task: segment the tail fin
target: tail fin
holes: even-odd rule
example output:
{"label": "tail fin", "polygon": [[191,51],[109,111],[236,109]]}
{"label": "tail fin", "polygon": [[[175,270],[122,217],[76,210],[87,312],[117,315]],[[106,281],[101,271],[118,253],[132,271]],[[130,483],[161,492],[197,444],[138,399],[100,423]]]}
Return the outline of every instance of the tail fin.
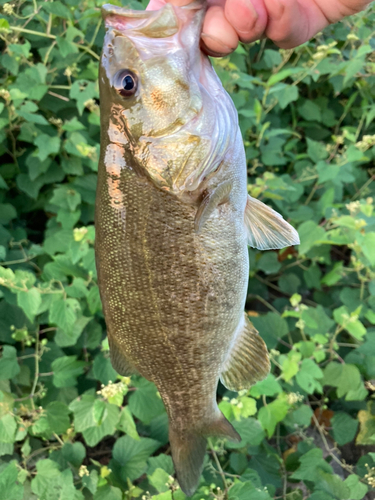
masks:
{"label": "tail fin", "polygon": [[199,431],[194,431],[182,432],[175,430],[170,425],[169,434],[173,462],[178,481],[183,492],[188,496],[192,496],[197,488],[199,483],[200,476],[202,472],[208,436],[222,436],[239,442],[241,439],[238,433],[224,416],[220,413],[219,418]]}
{"label": "tail fin", "polygon": [[190,432],[182,432],[176,431],[170,428],[169,433],[169,437],[172,453],[172,457],[178,481],[182,491],[188,496],[192,496],[198,485],[200,476],[202,472],[205,453],[206,449],[207,439],[198,433]]}

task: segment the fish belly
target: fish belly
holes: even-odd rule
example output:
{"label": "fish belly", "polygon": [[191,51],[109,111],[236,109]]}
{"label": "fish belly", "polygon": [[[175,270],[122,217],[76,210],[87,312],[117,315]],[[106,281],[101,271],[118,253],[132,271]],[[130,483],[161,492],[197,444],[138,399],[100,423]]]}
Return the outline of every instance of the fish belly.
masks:
{"label": "fish belly", "polygon": [[180,202],[176,197],[155,188],[148,179],[136,176],[130,170],[123,172],[119,188],[123,195],[120,203],[113,205],[108,188],[108,175],[103,170],[99,172],[96,215],[96,255],[100,290],[111,348],[147,379],[155,383],[166,406],[170,420],[175,429],[198,426],[217,414],[216,395],[217,384],[225,360],[233,344],[233,337],[243,313],[248,277],[248,255],[242,215],[227,204],[223,204],[207,222],[201,234],[196,234],[194,227],[196,208]]}

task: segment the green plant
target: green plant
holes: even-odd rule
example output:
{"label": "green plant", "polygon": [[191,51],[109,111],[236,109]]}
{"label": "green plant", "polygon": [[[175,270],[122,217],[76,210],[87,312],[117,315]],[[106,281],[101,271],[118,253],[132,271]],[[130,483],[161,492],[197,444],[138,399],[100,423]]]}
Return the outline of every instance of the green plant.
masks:
{"label": "green plant", "polygon": [[[266,40],[238,49],[230,56],[213,62],[238,111],[248,159],[249,193],[276,207],[300,232],[301,246],[277,252],[250,251],[251,267],[247,311],[270,348],[273,373],[249,391],[237,394],[219,388],[220,408],[244,437],[240,445],[212,439],[202,480],[194,499],[265,500],[272,498],[287,500],[362,500],[375,485],[375,221],[374,205],[375,109],[374,8],[329,28],[296,50],[280,50]],[[49,2],[16,0],[2,5],[0,24],[2,78],[0,94],[0,334],[0,495],[8,500],[133,499],[184,500],[184,496],[173,479],[173,468],[169,451],[166,413],[154,386],[143,379],[119,377],[110,365],[103,315],[97,287],[93,245],[95,234],[93,223],[99,132],[97,69],[103,34],[98,1],[86,0],[78,6],[71,0]],[[132,0],[131,8],[143,8]]]}

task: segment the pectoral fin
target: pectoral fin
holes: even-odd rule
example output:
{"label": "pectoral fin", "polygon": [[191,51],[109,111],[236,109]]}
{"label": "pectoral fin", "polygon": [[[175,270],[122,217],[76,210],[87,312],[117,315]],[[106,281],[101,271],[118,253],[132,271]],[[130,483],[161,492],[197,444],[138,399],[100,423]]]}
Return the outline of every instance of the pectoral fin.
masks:
{"label": "pectoral fin", "polygon": [[258,381],[262,380],[268,375],[270,368],[270,364],[266,345],[246,315],[238,327],[234,345],[224,365],[224,369],[221,375],[220,379],[224,386],[230,390],[237,391],[249,388]]}
{"label": "pectoral fin", "polygon": [[281,215],[257,199],[248,196],[245,212],[245,222],[248,238],[248,245],[259,250],[278,249],[294,245],[298,245],[300,242],[299,237],[297,232],[289,223],[285,221]]}
{"label": "pectoral fin", "polygon": [[199,233],[208,219],[212,214],[217,207],[222,204],[228,201],[229,197],[232,187],[232,181],[224,181],[217,186],[214,190],[209,192],[204,198],[201,203],[197,211],[195,218],[195,229],[197,233]]}

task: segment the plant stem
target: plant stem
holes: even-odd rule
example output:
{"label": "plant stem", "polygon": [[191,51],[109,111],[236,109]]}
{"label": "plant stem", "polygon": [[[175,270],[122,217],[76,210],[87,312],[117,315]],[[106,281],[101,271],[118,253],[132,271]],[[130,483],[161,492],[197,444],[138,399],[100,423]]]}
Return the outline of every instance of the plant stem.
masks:
{"label": "plant stem", "polygon": [[31,403],[34,410],[35,410],[35,405],[33,400],[38,382],[39,376],[39,330],[38,328],[36,332],[35,351],[35,372],[33,384],[31,392],[29,396],[31,399]]}
{"label": "plant stem", "polygon": [[218,472],[220,475],[221,476],[224,487],[224,491],[226,492],[228,491],[228,487],[224,473],[217,455],[213,447],[212,443],[210,439],[208,439],[208,443],[210,450],[212,454],[217,467],[218,468]]}

